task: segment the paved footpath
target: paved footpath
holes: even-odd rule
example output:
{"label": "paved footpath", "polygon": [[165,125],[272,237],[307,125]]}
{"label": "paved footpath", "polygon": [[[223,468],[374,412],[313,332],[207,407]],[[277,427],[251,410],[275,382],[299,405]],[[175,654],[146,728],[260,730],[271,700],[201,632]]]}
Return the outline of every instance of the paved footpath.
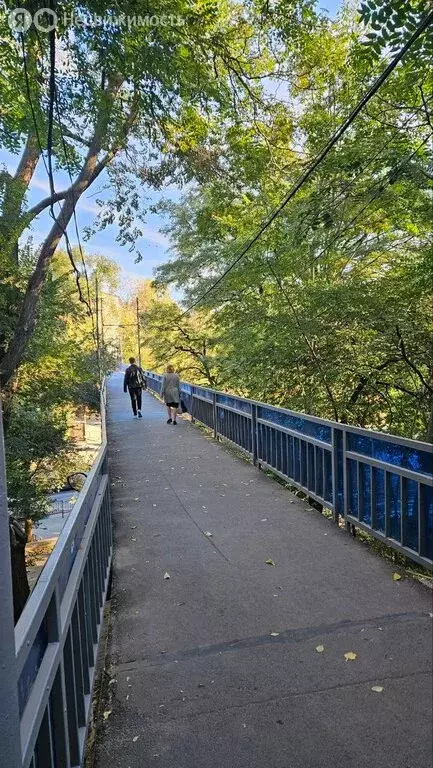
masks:
{"label": "paved footpath", "polygon": [[[95,768],[432,768],[431,722],[432,592],[411,580],[392,581],[393,567],[262,473],[182,419],[177,427],[166,426],[164,408],[150,395],[145,395],[142,421],[133,420],[119,373],[109,383],[109,432],[115,548],[111,626],[107,665],[110,675],[96,749]],[[357,654],[355,660],[345,660],[346,652]]]}

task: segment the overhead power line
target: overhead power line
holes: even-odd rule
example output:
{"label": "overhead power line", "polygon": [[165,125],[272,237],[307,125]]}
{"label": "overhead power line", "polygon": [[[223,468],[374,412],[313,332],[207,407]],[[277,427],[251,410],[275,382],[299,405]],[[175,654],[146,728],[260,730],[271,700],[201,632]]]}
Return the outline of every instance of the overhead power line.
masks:
{"label": "overhead power line", "polygon": [[346,119],[315,158],[309,167],[299,178],[291,188],[280,204],[265,220],[257,232],[246,243],[232,262],[214,283],[195,301],[183,312],[182,316],[186,315],[206,298],[226,277],[248,252],[304,184],[313,174],[317,168],[345,133],[365,106],[377,92],[403,58],[408,51],[433,21],[433,9],[425,16],[404,46],[397,53],[384,70],[378,77],[367,92],[359,101]]}

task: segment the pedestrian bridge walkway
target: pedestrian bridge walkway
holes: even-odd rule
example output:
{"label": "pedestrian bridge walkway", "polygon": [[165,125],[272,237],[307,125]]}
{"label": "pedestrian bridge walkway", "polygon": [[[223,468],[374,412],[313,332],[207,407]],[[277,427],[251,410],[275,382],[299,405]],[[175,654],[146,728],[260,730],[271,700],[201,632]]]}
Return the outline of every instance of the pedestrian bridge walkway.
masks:
{"label": "pedestrian bridge walkway", "polygon": [[120,374],[113,375],[108,386],[108,432],[114,532],[114,557],[110,632],[106,665],[109,675],[96,745],[95,768],[332,768],[431,768],[431,684],[432,610],[431,591],[410,579],[392,580],[395,568],[272,479],[188,421],[180,419],[177,427],[166,426],[165,409],[149,393],[144,396],[142,421],[133,419]]}

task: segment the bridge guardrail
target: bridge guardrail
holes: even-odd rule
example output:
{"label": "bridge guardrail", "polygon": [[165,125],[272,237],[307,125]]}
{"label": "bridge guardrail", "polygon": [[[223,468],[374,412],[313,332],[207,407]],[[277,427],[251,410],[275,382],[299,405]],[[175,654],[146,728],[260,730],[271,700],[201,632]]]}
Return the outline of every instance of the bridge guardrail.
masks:
{"label": "bridge guardrail", "polygon": [[21,739],[21,760],[7,768],[70,768],[82,766],[98,647],[111,566],[112,542],[105,420],[105,392],[103,392],[101,407],[103,438],[97,457],[64,527],[15,628],[15,679],[17,688]]}
{"label": "bridge guardrail", "polygon": [[[327,420],[183,382],[181,391],[192,418],[204,424],[218,437],[228,440],[247,454],[254,464],[268,469],[332,511],[336,523],[341,518],[366,531],[376,538],[425,567],[431,568],[433,564],[433,448],[431,444]],[[160,396],[163,376],[147,370],[148,388]]]}

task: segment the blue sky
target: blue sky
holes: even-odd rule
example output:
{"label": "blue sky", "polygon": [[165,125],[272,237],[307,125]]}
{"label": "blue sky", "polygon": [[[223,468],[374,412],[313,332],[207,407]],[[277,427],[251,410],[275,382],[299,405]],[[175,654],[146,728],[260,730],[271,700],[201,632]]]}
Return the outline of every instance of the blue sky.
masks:
{"label": "blue sky", "polygon": [[[146,219],[143,236],[136,245],[143,256],[142,262],[136,263],[134,254],[129,253],[128,248],[122,247],[116,242],[117,230],[115,226],[108,227],[103,231],[92,236],[91,240],[83,243],[86,253],[99,253],[115,260],[122,268],[124,288],[127,288],[129,281],[138,278],[152,277],[155,267],[169,259],[170,240],[159,231],[164,224],[164,218],[155,214],[149,214]],[[102,174],[99,181],[86,192],[77,204],[76,211],[80,232],[93,223],[98,212],[97,198],[103,199],[110,195],[108,191],[97,193],[108,183]],[[40,161],[29,191],[28,200],[30,207],[48,194],[49,188],[47,175],[44,165]],[[50,227],[51,219],[47,211],[36,220],[26,235],[32,235],[35,245],[39,244]],[[163,196],[171,200],[180,200],[181,190],[172,187],[161,192],[155,192],[143,187],[143,196],[155,203]],[[14,170],[18,161],[18,156],[14,156],[0,148],[0,167],[3,163],[10,171]],[[340,0],[319,0],[318,7],[327,10],[330,16],[334,16],[342,4]],[[55,175],[55,187],[58,191],[67,187],[69,182],[67,175],[58,171]],[[72,223],[67,229],[72,245],[77,245],[77,240]]]}

